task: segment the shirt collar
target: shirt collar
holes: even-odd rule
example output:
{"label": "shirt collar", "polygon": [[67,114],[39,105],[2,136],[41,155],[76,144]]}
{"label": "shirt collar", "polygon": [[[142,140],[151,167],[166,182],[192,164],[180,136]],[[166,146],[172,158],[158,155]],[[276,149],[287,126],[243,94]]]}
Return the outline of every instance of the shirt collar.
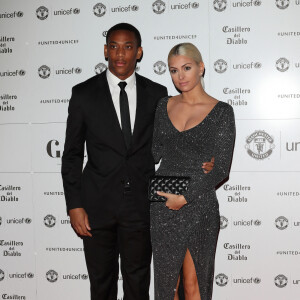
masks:
{"label": "shirt collar", "polygon": [[133,88],[136,82],[136,75],[134,71],[133,74],[126,79],[125,80],[121,80],[116,76],[108,69],[107,70],[106,74],[108,83],[114,87],[115,88],[119,87],[118,85],[120,81],[125,81],[127,84],[128,88]]}

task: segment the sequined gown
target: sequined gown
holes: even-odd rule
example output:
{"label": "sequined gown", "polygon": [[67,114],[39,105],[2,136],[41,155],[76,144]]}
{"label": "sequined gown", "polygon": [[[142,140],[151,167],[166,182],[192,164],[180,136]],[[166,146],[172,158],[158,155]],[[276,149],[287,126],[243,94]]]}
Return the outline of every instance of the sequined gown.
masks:
{"label": "sequined gown", "polygon": [[[188,203],[177,211],[168,209],[163,202],[151,202],[151,235],[153,251],[155,300],[173,300],[178,278],[187,249],[189,250],[193,259],[197,275],[201,300],[211,300],[214,271],[214,265],[215,253],[220,223],[219,208],[218,201],[216,197],[215,186],[228,176],[230,166],[235,135],[235,124],[233,110],[231,106],[223,102],[218,102],[204,120],[193,128],[180,132],[173,125],[168,116],[167,105],[169,97],[165,97],[160,100],[158,104],[155,117],[153,143],[153,154],[156,164],[161,160],[160,166],[156,173],[158,175],[181,176],[190,176],[191,180],[188,190],[184,195]],[[201,167],[203,162],[211,160],[213,155],[215,159],[215,165],[211,173],[205,174]]]}

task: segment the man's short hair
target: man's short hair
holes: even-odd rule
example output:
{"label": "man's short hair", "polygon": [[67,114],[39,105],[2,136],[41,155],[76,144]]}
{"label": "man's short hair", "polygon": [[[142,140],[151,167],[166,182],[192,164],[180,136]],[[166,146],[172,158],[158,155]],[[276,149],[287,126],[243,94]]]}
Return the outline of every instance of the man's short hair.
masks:
{"label": "man's short hair", "polygon": [[139,30],[132,25],[127,23],[119,23],[110,28],[107,32],[106,39],[106,44],[108,44],[108,41],[110,36],[114,31],[123,30],[129,31],[134,33],[136,40],[138,48],[139,47],[141,47],[142,39],[141,41],[141,36]]}

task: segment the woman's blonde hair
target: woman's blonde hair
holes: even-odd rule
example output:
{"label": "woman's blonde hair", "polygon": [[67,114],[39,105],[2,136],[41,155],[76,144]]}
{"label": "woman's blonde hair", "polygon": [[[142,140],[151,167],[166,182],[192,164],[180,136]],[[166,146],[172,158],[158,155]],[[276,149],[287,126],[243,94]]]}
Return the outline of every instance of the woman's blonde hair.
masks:
{"label": "woman's blonde hair", "polygon": [[198,64],[201,62],[203,62],[201,54],[198,49],[194,44],[190,43],[182,43],[175,45],[170,51],[168,57],[168,63],[172,56],[183,55],[188,57],[192,59]]}
{"label": "woman's blonde hair", "polygon": [[[168,64],[171,58],[171,57],[181,55],[186,56],[192,59],[198,64],[201,62],[203,63],[202,55],[201,54],[197,47],[194,44],[190,43],[182,43],[175,45],[170,51],[168,55]],[[201,82],[203,89],[204,87],[204,83],[203,74],[201,77]]]}

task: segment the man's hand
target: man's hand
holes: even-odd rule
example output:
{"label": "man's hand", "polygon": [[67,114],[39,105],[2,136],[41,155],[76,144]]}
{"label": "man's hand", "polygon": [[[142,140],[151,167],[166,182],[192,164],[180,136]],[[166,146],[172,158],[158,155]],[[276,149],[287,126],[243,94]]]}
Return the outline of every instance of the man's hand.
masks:
{"label": "man's hand", "polygon": [[204,162],[202,165],[203,170],[205,174],[209,173],[214,167],[214,162],[215,160],[213,156],[210,162]]}
{"label": "man's hand", "polygon": [[78,235],[83,236],[87,236],[91,237],[93,235],[88,231],[91,230],[88,219],[88,216],[86,212],[83,208],[75,208],[70,210],[69,211],[70,221],[72,225],[72,226]]}
{"label": "man's hand", "polygon": [[166,204],[166,208],[167,207],[172,210],[178,210],[186,204],[187,202],[184,196],[182,195],[178,195],[157,191],[157,193],[159,196],[163,196],[167,198]]}

